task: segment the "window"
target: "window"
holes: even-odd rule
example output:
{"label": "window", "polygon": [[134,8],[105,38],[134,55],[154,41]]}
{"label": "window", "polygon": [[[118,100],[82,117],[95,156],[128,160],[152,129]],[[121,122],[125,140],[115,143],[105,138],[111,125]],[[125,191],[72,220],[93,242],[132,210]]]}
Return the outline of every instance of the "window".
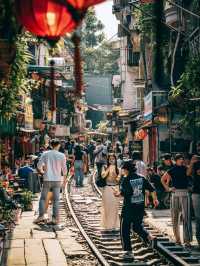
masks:
{"label": "window", "polygon": [[142,87],[138,87],[136,88],[137,98],[137,108],[141,110],[145,109],[144,108],[144,88]]}

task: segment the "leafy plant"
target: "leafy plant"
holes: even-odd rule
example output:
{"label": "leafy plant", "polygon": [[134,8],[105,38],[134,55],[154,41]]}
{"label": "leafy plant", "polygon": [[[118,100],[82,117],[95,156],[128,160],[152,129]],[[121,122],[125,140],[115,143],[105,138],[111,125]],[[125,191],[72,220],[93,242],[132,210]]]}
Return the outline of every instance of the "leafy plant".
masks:
{"label": "leafy plant", "polygon": [[31,191],[25,190],[22,194],[21,205],[22,203],[23,209],[29,211],[27,210],[32,210],[32,206],[33,194]]}
{"label": "leafy plant", "polygon": [[176,86],[171,88],[169,95],[172,101],[177,97],[179,96],[183,96],[186,100],[191,98],[200,97],[200,58],[190,58],[186,66],[185,72],[183,73],[178,81]]}
{"label": "leafy plant", "polygon": [[185,72],[181,76],[175,87],[172,87],[169,93],[169,99],[172,104],[182,113],[183,117],[180,124],[183,130],[191,134],[192,132],[194,135],[194,130],[197,130],[200,126],[199,114],[197,108],[198,106],[196,102],[196,99],[200,98],[200,58],[196,57],[190,57],[186,65]]}
{"label": "leafy plant", "polygon": [[111,44],[106,41],[104,32],[103,31],[104,26],[96,17],[94,9],[93,8],[88,11],[84,22],[81,33],[82,41],[82,53],[84,69],[85,72],[99,74],[114,74],[118,73],[118,65],[117,61],[120,56],[118,49],[113,49]]}
{"label": "leafy plant", "polygon": [[28,50],[28,43],[26,38],[27,34],[25,33],[19,36],[18,36],[15,43],[16,47],[16,54],[15,59],[11,67],[10,73],[8,79],[0,81],[0,116],[5,117],[3,118],[10,119],[16,112],[18,106],[20,102],[20,95],[28,92],[31,88],[30,83],[30,79],[27,78],[27,68],[28,64],[32,58],[32,56]]}

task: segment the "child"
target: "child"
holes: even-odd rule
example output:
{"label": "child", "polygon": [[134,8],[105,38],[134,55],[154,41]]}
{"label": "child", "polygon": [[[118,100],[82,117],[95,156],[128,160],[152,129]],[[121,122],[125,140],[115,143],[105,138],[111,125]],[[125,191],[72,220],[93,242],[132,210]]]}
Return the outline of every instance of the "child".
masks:
{"label": "child", "polygon": [[124,199],[121,217],[121,227],[120,231],[123,250],[127,252],[123,255],[125,259],[133,259],[133,256],[130,236],[130,232],[131,226],[134,232],[135,232],[146,242],[153,240],[153,237],[144,229],[143,224],[145,196],[145,192],[146,190],[152,193],[154,206],[158,206],[158,202],[155,190],[145,177],[140,175],[136,174],[137,169],[131,160],[125,161],[122,167],[122,171],[123,179],[120,185],[120,192],[115,192],[115,196],[120,196],[120,195],[124,197]]}

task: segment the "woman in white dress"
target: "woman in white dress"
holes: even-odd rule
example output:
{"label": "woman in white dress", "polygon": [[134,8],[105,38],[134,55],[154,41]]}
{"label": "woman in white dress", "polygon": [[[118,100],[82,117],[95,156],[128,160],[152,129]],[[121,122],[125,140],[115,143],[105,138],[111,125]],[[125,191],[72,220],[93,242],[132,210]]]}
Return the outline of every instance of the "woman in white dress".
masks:
{"label": "woman in white dress", "polygon": [[106,186],[102,188],[102,202],[101,223],[101,227],[105,230],[118,230],[120,226],[119,213],[118,215],[119,209],[119,198],[118,198],[114,196],[114,192],[118,190],[118,185],[120,177],[120,173],[118,168],[117,165],[117,160],[115,155],[111,153],[108,157],[107,162],[107,166],[104,166],[102,170],[102,178],[106,178]]}

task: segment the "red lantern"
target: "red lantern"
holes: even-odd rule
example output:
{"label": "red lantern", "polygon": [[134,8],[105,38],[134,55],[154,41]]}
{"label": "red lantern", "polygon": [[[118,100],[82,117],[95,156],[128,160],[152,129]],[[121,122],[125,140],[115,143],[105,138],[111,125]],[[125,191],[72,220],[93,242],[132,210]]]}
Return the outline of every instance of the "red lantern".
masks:
{"label": "red lantern", "polygon": [[16,6],[17,15],[20,21],[25,28],[29,31],[38,36],[45,37],[49,39],[57,39],[61,36],[68,32],[72,31],[78,26],[85,14],[89,6],[96,4],[104,0],[24,0],[15,0]]}
{"label": "red lantern", "polygon": [[143,129],[139,129],[141,130],[136,131],[135,136],[136,140],[144,140],[147,135],[147,131]]}
{"label": "red lantern", "polygon": [[16,7],[17,15],[20,21],[25,28],[32,33],[38,36],[45,37],[49,39],[54,39],[58,38],[63,35],[67,32],[71,32],[75,28],[76,24],[69,13],[67,12],[65,7],[56,3],[56,1],[50,0],[52,1],[44,0],[16,0]]}
{"label": "red lantern", "polygon": [[147,135],[147,131],[143,129],[141,129],[138,131],[138,135],[139,139],[143,140],[143,138],[144,140]]}
{"label": "red lantern", "polygon": [[68,2],[75,8],[79,10],[83,10],[81,11],[87,10],[87,8],[94,5],[104,1],[105,0],[69,0],[66,2]]}

